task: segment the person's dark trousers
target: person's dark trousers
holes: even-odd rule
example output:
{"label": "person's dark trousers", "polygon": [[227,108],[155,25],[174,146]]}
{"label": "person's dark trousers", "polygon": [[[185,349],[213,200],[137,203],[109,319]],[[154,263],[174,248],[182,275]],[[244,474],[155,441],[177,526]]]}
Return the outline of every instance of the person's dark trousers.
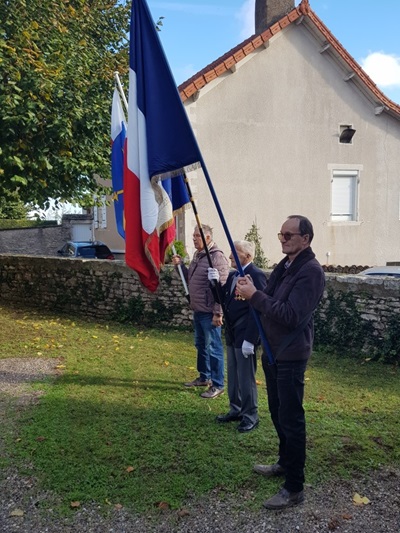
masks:
{"label": "person's dark trousers", "polygon": [[307,361],[300,361],[279,363],[269,366],[267,356],[263,352],[262,363],[266,379],[268,403],[272,421],[276,429],[279,439],[279,458],[278,463],[286,470],[284,487],[290,492],[299,492],[303,490],[304,482],[304,471],[306,455],[306,434],[305,415],[303,406],[304,388],[304,377]]}
{"label": "person's dark trousers", "polygon": [[257,388],[255,376],[256,370],[256,354],[252,355],[246,358],[243,354],[241,349],[228,344],[227,349],[228,390],[230,406],[230,414],[237,416],[242,416],[245,421],[249,423],[255,423],[258,419],[258,401]]}

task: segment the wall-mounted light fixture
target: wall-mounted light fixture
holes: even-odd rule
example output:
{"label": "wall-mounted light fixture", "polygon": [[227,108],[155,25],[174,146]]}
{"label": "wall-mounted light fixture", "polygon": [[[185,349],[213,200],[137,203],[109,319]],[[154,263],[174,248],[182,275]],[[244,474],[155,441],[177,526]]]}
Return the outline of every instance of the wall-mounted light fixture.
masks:
{"label": "wall-mounted light fixture", "polygon": [[346,127],[341,127],[341,131],[339,139],[340,143],[343,143],[348,144],[352,142],[353,137],[356,132],[356,130],[349,126],[344,126]]}

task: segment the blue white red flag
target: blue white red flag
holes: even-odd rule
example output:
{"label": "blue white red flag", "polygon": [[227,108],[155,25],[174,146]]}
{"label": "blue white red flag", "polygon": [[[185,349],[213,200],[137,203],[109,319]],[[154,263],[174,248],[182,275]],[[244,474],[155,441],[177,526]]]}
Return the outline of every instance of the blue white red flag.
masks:
{"label": "blue white red flag", "polygon": [[118,90],[115,87],[113,96],[111,118],[111,166],[112,180],[113,196],[116,224],[117,229],[122,238],[125,238],[124,207],[124,187],[123,183],[126,164],[126,132],[127,134],[126,120]]}
{"label": "blue white red flag", "polygon": [[137,272],[144,286],[153,292],[158,288],[160,269],[163,263],[166,248],[175,238],[174,214],[190,201],[183,180],[183,173],[199,166],[201,155],[158,36],[156,28],[145,0],[132,0],[130,36],[130,59],[127,168],[124,185],[126,252],[126,263]]}

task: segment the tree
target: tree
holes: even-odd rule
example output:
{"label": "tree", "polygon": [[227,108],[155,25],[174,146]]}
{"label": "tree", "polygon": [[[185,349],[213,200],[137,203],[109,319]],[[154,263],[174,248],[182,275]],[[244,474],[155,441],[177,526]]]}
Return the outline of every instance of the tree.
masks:
{"label": "tree", "polygon": [[128,72],[127,33],[129,22],[129,0],[22,0],[0,0],[0,82],[2,86],[0,96],[0,196],[16,192],[23,202],[44,205],[49,198],[74,201],[99,189],[93,174],[108,178],[110,174],[110,110],[114,71]]}
{"label": "tree", "polygon": [[16,193],[5,196],[0,196],[0,219],[19,220],[27,218],[29,207],[27,206],[21,201]]}
{"label": "tree", "polygon": [[268,268],[268,261],[261,246],[261,237],[259,234],[259,229],[256,224],[254,221],[248,233],[246,235],[244,239],[255,243],[255,251],[254,264],[260,268],[264,269]]}

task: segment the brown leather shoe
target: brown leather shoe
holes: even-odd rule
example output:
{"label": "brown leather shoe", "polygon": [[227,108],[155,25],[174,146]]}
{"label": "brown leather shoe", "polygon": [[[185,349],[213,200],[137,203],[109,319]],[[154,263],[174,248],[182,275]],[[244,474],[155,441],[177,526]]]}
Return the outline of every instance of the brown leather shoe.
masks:
{"label": "brown leather shoe", "polygon": [[266,509],[276,510],[280,510],[297,505],[303,503],[304,499],[304,491],[296,492],[290,492],[286,489],[282,488],[279,493],[264,502],[263,505]]}
{"label": "brown leather shoe", "polygon": [[205,386],[209,387],[211,384],[211,380],[201,380],[201,378],[199,377],[194,380],[190,382],[185,382],[184,385],[186,387],[194,387]]}
{"label": "brown leather shoe", "polygon": [[254,465],[253,470],[253,471],[266,477],[273,477],[284,476],[285,474],[285,470],[282,466],[277,463],[276,464],[270,465]]}

